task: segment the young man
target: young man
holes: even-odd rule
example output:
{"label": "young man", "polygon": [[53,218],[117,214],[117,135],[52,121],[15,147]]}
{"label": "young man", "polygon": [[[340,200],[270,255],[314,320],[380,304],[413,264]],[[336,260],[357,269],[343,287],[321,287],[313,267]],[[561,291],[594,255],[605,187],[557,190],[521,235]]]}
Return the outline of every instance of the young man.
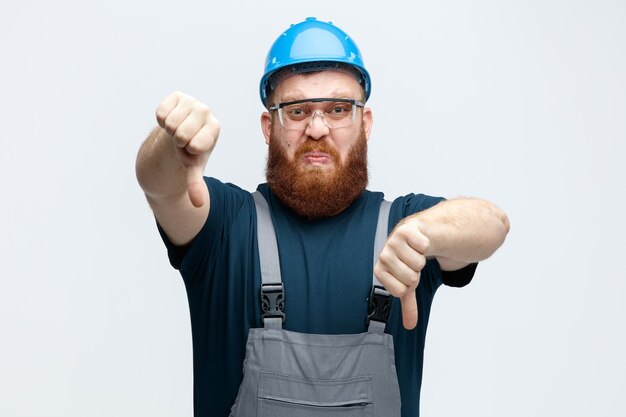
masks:
{"label": "young man", "polygon": [[[157,110],[158,125],[138,151],[137,176],[155,216],[173,266],[180,270],[187,289],[192,323],[194,366],[194,407],[196,416],[265,415],[327,415],[338,410],[349,415],[418,415],[425,333],[433,296],[439,285],[462,286],[470,282],[477,263],[490,256],[503,242],[510,226],[506,214],[489,202],[478,199],[442,199],[413,193],[396,199],[385,214],[382,193],[367,191],[367,145],[373,121],[372,110],[364,106],[371,91],[370,79],[355,44],[340,28],[309,18],[285,31],[270,49],[260,89],[261,99],[268,110],[261,115],[262,132],[268,145],[267,184],[259,185],[259,196],[202,174],[219,135],[220,125],[207,106],[178,91],[163,100]],[[269,246],[257,208],[267,203],[279,253],[278,285],[266,286],[263,250]],[[377,225],[388,221],[387,237],[374,267],[374,243]]]}

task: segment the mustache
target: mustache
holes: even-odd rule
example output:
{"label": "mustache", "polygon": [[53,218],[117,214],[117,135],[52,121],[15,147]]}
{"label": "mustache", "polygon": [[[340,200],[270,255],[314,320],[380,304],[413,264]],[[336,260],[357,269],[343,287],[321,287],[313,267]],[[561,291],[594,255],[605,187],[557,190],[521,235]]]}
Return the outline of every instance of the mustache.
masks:
{"label": "mustache", "polygon": [[316,151],[324,153],[330,156],[333,161],[339,160],[339,155],[336,149],[330,146],[327,142],[309,139],[303,143],[299,146],[295,153],[296,159],[300,159],[308,152]]}

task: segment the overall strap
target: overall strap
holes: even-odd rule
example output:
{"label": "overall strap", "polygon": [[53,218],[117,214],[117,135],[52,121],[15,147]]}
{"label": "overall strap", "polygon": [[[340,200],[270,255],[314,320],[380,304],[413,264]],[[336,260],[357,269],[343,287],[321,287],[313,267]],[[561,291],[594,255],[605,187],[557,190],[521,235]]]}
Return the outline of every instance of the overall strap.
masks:
{"label": "overall strap", "polygon": [[[380,283],[374,274],[373,276],[373,284],[368,303],[368,315],[367,320],[368,328],[368,332],[379,333],[384,333],[385,328],[391,306],[391,296]],[[374,248],[373,265],[375,265],[388,236],[388,227],[391,202],[383,200],[380,207],[375,237]]]}
{"label": "overall strap", "polygon": [[268,204],[264,197],[259,191],[255,191],[252,195],[255,203],[257,218],[257,240],[260,262],[262,283],[261,290],[261,304],[263,312],[263,322],[265,328],[282,329],[282,323],[285,319],[284,308],[284,291],[281,278],[280,265],[280,261],[275,231]]}
{"label": "overall strap", "polygon": [[[257,237],[262,279],[261,296],[261,302],[263,313],[264,328],[281,329],[285,319],[284,308],[285,295],[281,277],[279,255],[275,231],[268,204],[260,192],[256,191],[252,193],[255,204],[257,217]],[[368,327],[368,332],[383,333],[385,328],[391,305],[391,296],[373,274],[373,285],[368,302],[369,304],[367,321]],[[374,266],[386,241],[387,235],[389,215],[391,205],[389,201],[383,200],[380,206],[374,243],[373,264]]]}

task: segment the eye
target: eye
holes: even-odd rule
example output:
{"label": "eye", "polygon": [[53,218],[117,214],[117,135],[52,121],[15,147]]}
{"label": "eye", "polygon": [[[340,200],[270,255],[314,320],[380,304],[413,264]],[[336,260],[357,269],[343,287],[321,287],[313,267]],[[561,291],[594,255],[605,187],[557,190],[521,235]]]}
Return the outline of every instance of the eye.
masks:
{"label": "eye", "polygon": [[293,120],[301,120],[307,117],[309,112],[307,108],[303,106],[296,105],[292,105],[290,106],[286,106],[283,110],[284,114],[288,117]]}
{"label": "eye", "polygon": [[332,104],[326,112],[329,117],[335,118],[339,118],[347,116],[351,113],[352,107],[351,103],[338,102]]}

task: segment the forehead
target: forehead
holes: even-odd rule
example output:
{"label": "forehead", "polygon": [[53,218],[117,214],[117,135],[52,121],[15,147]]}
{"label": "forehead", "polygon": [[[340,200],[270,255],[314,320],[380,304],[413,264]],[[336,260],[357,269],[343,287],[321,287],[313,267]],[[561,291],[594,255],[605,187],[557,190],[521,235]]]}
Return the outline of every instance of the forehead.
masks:
{"label": "forehead", "polygon": [[357,98],[361,96],[361,87],[357,81],[352,75],[345,72],[327,70],[309,74],[291,74],[280,80],[275,91],[275,96],[278,103],[283,102],[309,98],[327,97],[338,98]]}

